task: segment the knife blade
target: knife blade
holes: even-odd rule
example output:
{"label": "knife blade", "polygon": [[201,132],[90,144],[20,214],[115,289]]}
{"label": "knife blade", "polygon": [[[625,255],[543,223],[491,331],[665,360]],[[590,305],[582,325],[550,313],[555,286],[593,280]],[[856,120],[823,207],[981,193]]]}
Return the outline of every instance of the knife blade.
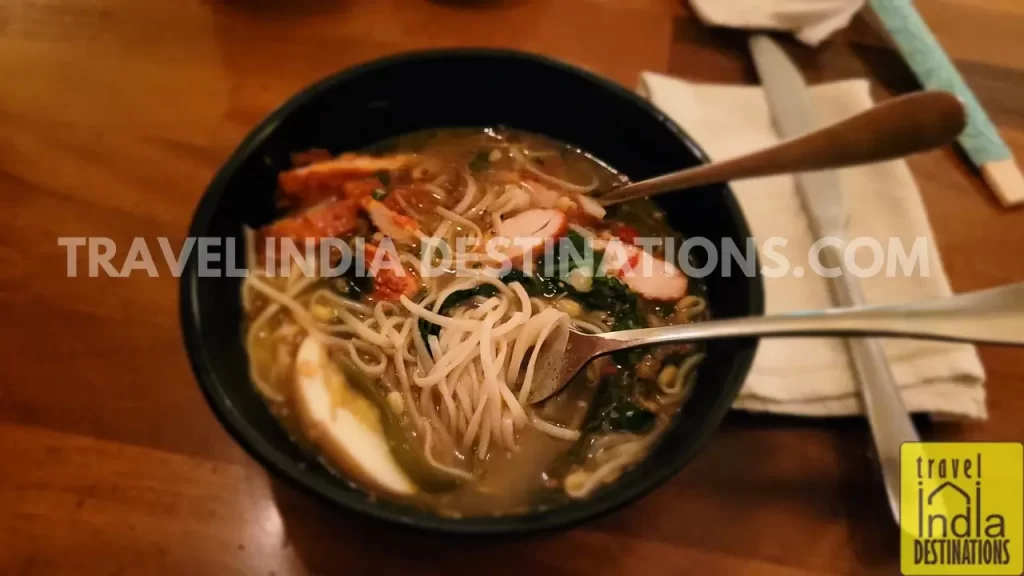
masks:
{"label": "knife blade", "polygon": [[[766,36],[757,35],[751,39],[750,44],[756,67],[778,134],[785,139],[792,138],[811,131],[819,126],[814,117],[814,109],[806,82],[797,67],[779,45]],[[837,172],[831,170],[797,174],[798,193],[811,220],[813,231],[817,237],[832,236],[844,236],[848,218]]]}
{"label": "knife blade", "polygon": [[[900,516],[900,445],[904,442],[920,440],[906,409],[883,349],[876,339],[847,339],[847,344],[877,453],[891,511],[898,524]],[[809,89],[800,71],[779,45],[765,35],[753,35],[750,40],[750,48],[778,134],[783,138],[791,138],[813,130],[817,125]],[[848,216],[838,174],[835,170],[796,174],[797,190],[814,236],[820,238],[831,236],[839,238],[845,243]],[[842,306],[863,306],[865,302],[858,280],[846,271],[842,251],[831,244],[820,251],[821,264],[840,273],[829,280],[835,304]]]}

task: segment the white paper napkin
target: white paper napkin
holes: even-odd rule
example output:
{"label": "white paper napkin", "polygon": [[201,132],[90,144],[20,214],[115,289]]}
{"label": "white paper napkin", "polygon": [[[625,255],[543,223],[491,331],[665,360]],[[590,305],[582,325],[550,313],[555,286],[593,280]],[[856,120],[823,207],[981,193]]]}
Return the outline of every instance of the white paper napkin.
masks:
{"label": "white paper napkin", "polygon": [[848,25],[852,18],[864,6],[864,0],[691,0],[691,4],[699,19],[707,25],[734,28],[783,30],[792,31],[799,40],[811,46],[816,46],[836,31]]}
{"label": "white paper napkin", "polygon": [[[881,275],[860,279],[865,296],[870,304],[891,304],[949,296],[951,291],[915,181],[903,160],[840,170],[840,180],[850,214],[849,237],[873,237],[887,247],[890,238],[898,238],[909,251],[919,237],[926,243],[928,275]],[[761,340],[752,370],[735,406],[741,409],[813,416],[848,415],[863,412],[845,343],[838,339],[766,339]],[[642,74],[640,91],[690,134],[713,160],[723,159],[766,147],[778,141],[761,87],[748,86],[700,85],[653,73]],[[896,339],[883,340],[884,348],[909,410],[969,419],[986,419],[984,372],[974,347],[969,345]],[[791,175],[731,182],[759,247],[770,237],[786,237],[787,246],[775,250],[794,265],[811,271],[808,254],[813,240]],[[826,278],[810,272],[799,278],[791,274],[765,279],[766,314],[833,306]],[[824,124],[850,116],[873,105],[867,80],[850,80],[811,88],[816,117]],[[869,249],[857,250],[856,264],[867,268],[873,259]]]}

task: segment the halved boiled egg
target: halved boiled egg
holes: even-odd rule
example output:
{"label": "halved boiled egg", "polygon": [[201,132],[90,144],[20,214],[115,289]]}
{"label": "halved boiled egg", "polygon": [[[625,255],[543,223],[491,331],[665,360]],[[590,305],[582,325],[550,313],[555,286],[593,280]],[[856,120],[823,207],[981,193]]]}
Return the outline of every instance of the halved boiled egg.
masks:
{"label": "halved boiled egg", "polygon": [[307,336],[300,346],[296,358],[295,397],[296,410],[308,436],[330,460],[352,476],[368,485],[394,494],[407,495],[416,492],[417,488],[393,456],[383,430],[381,415],[377,406],[350,385],[341,371],[328,358],[325,347],[316,336]]}

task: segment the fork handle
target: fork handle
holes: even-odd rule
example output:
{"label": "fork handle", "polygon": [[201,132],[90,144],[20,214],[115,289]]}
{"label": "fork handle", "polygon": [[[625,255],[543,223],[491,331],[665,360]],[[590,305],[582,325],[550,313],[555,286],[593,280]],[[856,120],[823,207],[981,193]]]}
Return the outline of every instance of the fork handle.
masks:
{"label": "fork handle", "polygon": [[1024,282],[997,288],[967,293],[939,300],[890,306],[867,306],[744,318],[717,320],[682,325],[604,333],[596,336],[607,342],[601,349],[604,353],[646,345],[740,337],[819,336],[853,337],[862,336],[908,337],[912,338],[1024,346]]}
{"label": "fork handle", "polygon": [[611,191],[597,199],[604,207],[641,197],[647,197],[707,184],[770,175],[823,170],[881,161],[909,155],[947,144],[962,132],[966,121],[963,106],[953,94],[941,91],[924,91],[889,99],[859,114],[836,123],[737,158],[715,162],[633,183]]}

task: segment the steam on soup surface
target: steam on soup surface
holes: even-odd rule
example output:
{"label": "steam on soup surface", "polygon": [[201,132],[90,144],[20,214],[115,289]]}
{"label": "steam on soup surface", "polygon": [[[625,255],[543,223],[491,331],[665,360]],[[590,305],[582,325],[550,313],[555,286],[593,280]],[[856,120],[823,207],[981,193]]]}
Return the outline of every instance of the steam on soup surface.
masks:
{"label": "steam on soup surface", "polygon": [[[516,514],[591,495],[645,457],[683,402],[702,351],[691,345],[670,345],[597,359],[561,393],[541,404],[528,405],[535,352],[555,325],[570,324],[579,331],[599,332],[691,322],[707,317],[702,291],[656,248],[648,253],[635,244],[636,237],[674,237],[654,203],[633,201],[606,213],[590,196],[626,181],[622,176],[579,150],[534,134],[502,129],[455,129],[411,134],[379,144],[362,153],[330,154],[319,149],[294,155],[295,167],[279,174],[278,196],[288,215],[258,230],[249,230],[249,273],[242,290],[250,371],[255,386],[298,443],[316,452],[338,475],[375,494],[408,501],[453,516]],[[313,246],[308,260],[282,249],[285,239]],[[422,251],[443,241],[451,249],[441,250]]]}

